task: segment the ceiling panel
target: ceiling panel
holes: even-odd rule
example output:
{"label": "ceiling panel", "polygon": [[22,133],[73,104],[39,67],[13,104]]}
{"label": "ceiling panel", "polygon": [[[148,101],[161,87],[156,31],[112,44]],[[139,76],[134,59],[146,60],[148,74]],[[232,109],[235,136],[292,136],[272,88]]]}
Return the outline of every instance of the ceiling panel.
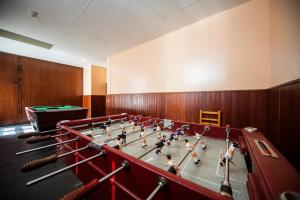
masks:
{"label": "ceiling panel", "polygon": [[[103,61],[106,57],[143,43],[212,15],[246,2],[248,0],[0,0],[0,28],[50,43],[54,45],[53,49],[59,52],[63,52],[70,54],[74,57],[83,58],[91,64],[97,64]],[[39,12],[38,17],[34,18],[28,14],[32,10]],[[51,57],[51,51],[48,56]],[[12,42],[11,45],[16,44]]]}

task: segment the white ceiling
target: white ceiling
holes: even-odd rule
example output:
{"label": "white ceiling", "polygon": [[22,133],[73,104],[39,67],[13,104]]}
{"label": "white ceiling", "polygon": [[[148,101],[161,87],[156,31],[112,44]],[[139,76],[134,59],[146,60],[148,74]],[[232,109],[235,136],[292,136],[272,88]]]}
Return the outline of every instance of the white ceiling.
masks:
{"label": "white ceiling", "polygon": [[[106,58],[117,53],[133,47],[160,36],[178,29],[202,19],[238,5],[249,0],[0,0],[0,28],[50,43],[54,45],[52,49],[48,50],[3,38],[0,38],[0,51],[4,51],[47,60],[79,66],[84,66],[92,64],[101,65],[106,65]],[[33,18],[29,14],[30,9],[39,12],[38,18]]]}

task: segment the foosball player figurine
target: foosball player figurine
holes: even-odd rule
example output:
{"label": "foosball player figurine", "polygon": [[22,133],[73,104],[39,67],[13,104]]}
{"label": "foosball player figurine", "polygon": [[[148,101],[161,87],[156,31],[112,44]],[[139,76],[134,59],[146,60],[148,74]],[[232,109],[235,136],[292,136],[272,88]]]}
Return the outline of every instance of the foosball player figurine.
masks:
{"label": "foosball player figurine", "polygon": [[172,144],[171,143],[174,139],[176,135],[175,131],[174,133],[173,131],[170,135],[168,140],[167,141],[167,145],[168,147]]}
{"label": "foosball player figurine", "polygon": [[159,155],[157,154],[161,153],[161,149],[162,149],[166,141],[166,137],[164,134],[160,139],[160,141],[154,145],[156,145],[156,154]]}
{"label": "foosball player figurine", "polygon": [[124,122],[122,118],[120,124],[120,129],[123,130],[124,128]]}
{"label": "foosball player figurine", "polygon": [[121,138],[119,135],[117,138],[117,143],[116,141],[117,144],[116,149],[122,150],[122,143]]}
{"label": "foosball player figurine", "polygon": [[107,125],[106,128],[107,139],[111,139],[112,133],[111,128],[110,130],[110,125]]}
{"label": "foosball player figurine", "polygon": [[199,139],[199,142],[201,146],[201,147],[203,150],[207,148],[206,147],[205,143],[204,136],[196,132],[195,131],[195,136],[198,141]]}
{"label": "foosball player figurine", "polygon": [[[153,133],[156,132],[156,128],[157,124],[155,123],[153,123]],[[161,136],[160,135],[159,137],[157,133],[157,138],[158,140]]]}
{"label": "foosball player figurine", "polygon": [[238,148],[238,144],[236,143],[232,143],[227,150],[224,157],[224,153],[222,151],[220,154],[220,159],[219,157],[220,161],[219,165],[223,167],[225,166],[226,158],[228,158],[229,162],[233,164],[234,165],[236,165],[232,160],[234,153],[235,149]]}
{"label": "foosball player figurine", "polygon": [[161,129],[159,124],[157,124],[156,127],[157,137],[160,138],[161,136]]}
{"label": "foosball player figurine", "polygon": [[126,139],[127,135],[125,130],[122,130],[122,133],[118,136],[121,138],[121,142],[122,146],[124,144],[126,144]]}
{"label": "foosball player figurine", "polygon": [[135,116],[132,121],[131,126],[132,124],[132,132],[136,131],[135,130],[136,125],[137,127],[137,122],[138,120],[136,116]]}
{"label": "foosball player figurine", "polygon": [[140,138],[141,136],[142,146],[143,148],[147,146],[146,137],[144,132],[144,128],[142,125],[141,129]]}
{"label": "foosball player figurine", "polygon": [[181,176],[180,174],[180,170],[178,166],[175,164],[174,159],[173,161],[170,154],[168,154],[166,155],[167,161],[168,159],[167,165],[169,168],[168,167],[168,172],[169,172],[175,175],[180,176]]}
{"label": "foosball player figurine", "polygon": [[187,150],[191,152],[191,155],[194,161],[194,164],[196,165],[200,162],[200,158],[199,160],[197,153],[194,151],[194,147],[189,143],[188,139],[185,139],[185,142]]}
{"label": "foosball player figurine", "polygon": [[182,130],[178,128],[177,130],[176,128],[176,131],[175,140],[178,141],[179,136],[184,135],[184,131],[182,131]]}
{"label": "foosball player figurine", "polygon": [[94,129],[92,129],[91,132],[91,139],[94,140],[95,138],[96,133]]}
{"label": "foosball player figurine", "polygon": [[106,123],[107,127],[108,126],[112,125],[112,121],[111,118],[108,118],[107,122]]}

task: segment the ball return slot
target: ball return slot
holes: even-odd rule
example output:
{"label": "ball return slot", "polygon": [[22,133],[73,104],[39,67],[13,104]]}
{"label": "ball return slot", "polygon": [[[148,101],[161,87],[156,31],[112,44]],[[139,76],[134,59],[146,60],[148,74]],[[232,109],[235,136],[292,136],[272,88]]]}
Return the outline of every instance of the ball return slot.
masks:
{"label": "ball return slot", "polygon": [[273,158],[279,158],[278,156],[273,150],[267,143],[266,141],[262,140],[254,140],[254,141],[257,146],[257,147],[262,155]]}

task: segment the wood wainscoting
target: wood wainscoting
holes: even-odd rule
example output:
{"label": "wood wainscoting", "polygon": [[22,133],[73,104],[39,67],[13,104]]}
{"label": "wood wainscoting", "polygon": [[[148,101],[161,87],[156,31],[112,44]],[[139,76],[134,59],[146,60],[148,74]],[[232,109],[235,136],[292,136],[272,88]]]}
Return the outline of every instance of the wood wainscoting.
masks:
{"label": "wood wainscoting", "polygon": [[105,116],[106,114],[106,96],[104,95],[84,95],[83,98],[83,106],[89,109],[88,113],[88,117],[94,117]]}
{"label": "wood wainscoting", "polygon": [[24,106],[50,105],[69,105],[82,106],[83,84],[83,70],[82,68],[35,59],[11,54],[0,52],[0,125],[19,123],[26,122]]}
{"label": "wood wainscoting", "polygon": [[106,110],[107,114],[115,114],[125,112],[133,114],[138,114],[154,116],[171,119],[199,123],[199,113],[200,109],[204,110],[213,111],[221,110],[222,114],[221,121],[222,125],[230,124],[231,126],[240,128],[248,126],[253,126],[265,131],[265,127],[266,115],[265,111],[266,103],[266,94],[265,90],[249,90],[245,91],[224,91],[202,92],[185,92],[163,93],[151,93],[129,94],[119,94],[107,95]]}
{"label": "wood wainscoting", "polygon": [[271,142],[300,170],[300,161],[299,157],[300,147],[300,136],[298,128],[300,124],[300,78],[288,83],[264,90],[227,91],[197,92],[152,93],[126,94],[117,94],[107,95],[106,108],[107,114],[116,114],[124,112],[135,114],[149,115],[158,117],[191,122],[199,122],[199,109],[213,111],[221,110],[222,114],[221,120],[223,126],[229,123],[232,127],[243,128],[249,126],[256,127],[263,131]]}
{"label": "wood wainscoting", "polygon": [[300,172],[300,161],[299,157],[300,149],[300,133],[299,129],[300,123],[300,78],[291,82],[271,88],[267,92],[267,107],[266,111],[267,121],[266,127],[267,129],[266,133],[269,140],[291,161],[297,168]]}

